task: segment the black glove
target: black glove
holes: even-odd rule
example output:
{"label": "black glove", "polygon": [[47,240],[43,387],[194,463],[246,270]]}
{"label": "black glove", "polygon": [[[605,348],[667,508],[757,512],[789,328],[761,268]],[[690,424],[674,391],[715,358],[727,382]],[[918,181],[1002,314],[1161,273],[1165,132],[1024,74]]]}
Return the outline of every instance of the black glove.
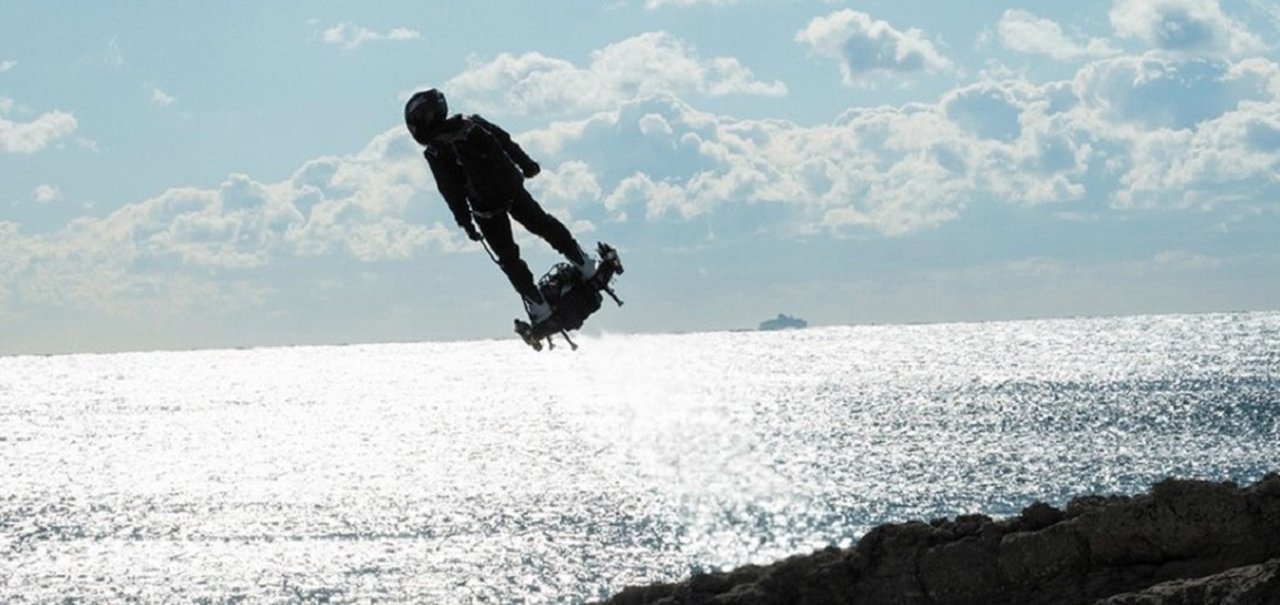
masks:
{"label": "black glove", "polygon": [[521,167],[521,171],[526,179],[532,179],[540,173],[540,167],[538,163],[534,161],[531,161]]}
{"label": "black glove", "polygon": [[483,236],[479,233],[474,224],[470,223],[466,223],[460,225],[472,241],[479,241],[483,239]]}

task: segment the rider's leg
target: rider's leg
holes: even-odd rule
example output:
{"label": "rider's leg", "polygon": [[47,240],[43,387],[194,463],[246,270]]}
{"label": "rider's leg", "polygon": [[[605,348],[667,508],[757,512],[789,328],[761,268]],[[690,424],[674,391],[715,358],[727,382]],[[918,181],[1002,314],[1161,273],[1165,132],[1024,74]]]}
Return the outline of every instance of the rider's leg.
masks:
{"label": "rider's leg", "polygon": [[[476,216],[476,223],[490,248],[496,257],[499,265],[508,278],[513,287],[526,303],[526,307],[530,312],[531,317],[535,315],[534,310],[541,311],[546,304],[537,287],[532,274],[527,265],[520,257],[518,245],[514,242],[510,221],[505,213],[498,213],[490,218]],[[549,316],[549,306],[545,313]]]}
{"label": "rider's leg", "polygon": [[595,260],[581,248],[571,233],[560,220],[545,211],[532,197],[528,192],[522,190],[513,201],[510,210],[511,217],[521,224],[532,233],[539,236],[582,271],[584,278],[590,278],[595,270]]}

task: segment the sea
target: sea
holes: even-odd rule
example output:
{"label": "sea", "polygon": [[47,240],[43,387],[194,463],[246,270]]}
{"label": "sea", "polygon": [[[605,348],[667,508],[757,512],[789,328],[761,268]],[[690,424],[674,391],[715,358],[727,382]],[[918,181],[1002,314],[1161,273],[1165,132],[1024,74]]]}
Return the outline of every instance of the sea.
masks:
{"label": "sea", "polygon": [[584,603],[602,600],[624,588],[854,543],[874,525],[976,513],[1007,517],[1038,500],[1062,507],[1076,494],[1136,494],[1169,476],[1249,483],[1280,467],[1280,313],[1230,313],[945,324],[820,327],[792,331],[581,335],[581,348],[534,352],[517,339],[0,358],[0,603]]}

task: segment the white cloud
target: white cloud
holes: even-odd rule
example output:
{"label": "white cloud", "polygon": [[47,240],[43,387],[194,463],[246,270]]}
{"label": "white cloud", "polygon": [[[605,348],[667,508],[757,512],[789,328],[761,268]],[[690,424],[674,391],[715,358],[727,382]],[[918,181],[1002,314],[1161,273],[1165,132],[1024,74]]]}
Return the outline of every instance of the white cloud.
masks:
{"label": "white cloud", "polygon": [[0,313],[20,317],[25,313],[39,313],[53,310],[90,311],[112,319],[144,320],[147,325],[184,314],[206,318],[260,304],[265,288],[230,279],[220,283],[179,272],[140,271],[135,261],[144,260],[127,233],[110,229],[106,222],[79,219],[55,234],[24,236],[14,223],[0,223],[0,244],[7,252],[0,260]]}
{"label": "white cloud", "polygon": [[158,88],[152,89],[151,102],[155,105],[163,107],[171,105],[176,102],[176,98],[164,91]]}
{"label": "white cloud", "polygon": [[[224,300],[260,297],[260,287],[237,292],[237,282],[226,277],[257,270],[281,259],[344,255],[367,263],[410,258],[429,246],[451,252],[464,242],[457,230],[409,219],[411,203],[439,203],[422,199],[429,190],[429,173],[415,145],[397,128],[375,137],[363,150],[353,155],[320,158],[306,163],[288,179],[275,183],[261,183],[246,175],[232,174],[216,188],[173,188],[155,197],[126,205],[101,218],[78,218],[54,233],[24,236],[13,223],[0,223],[0,241],[7,253],[0,258],[0,308],[39,304],[113,312],[148,299],[165,309],[165,299],[175,304],[196,304],[186,298],[193,291],[207,292],[210,299]],[[445,217],[442,203],[429,214]],[[36,196],[57,191],[51,187],[37,190]]]}
{"label": "white cloud", "polygon": [[[572,210],[576,228],[587,229],[597,220],[675,223],[731,211],[736,227],[784,235],[822,231],[902,237],[958,220],[980,205],[1054,206],[1044,215],[1074,217],[1148,209],[1210,211],[1223,207],[1276,209],[1280,187],[1280,65],[1264,59],[1208,60],[1158,54],[1100,59],[1082,67],[1070,81],[1039,84],[1009,75],[960,86],[927,103],[854,108],[827,124],[801,125],[781,120],[750,120],[698,111],[671,90],[709,94],[723,70],[660,33],[598,51],[588,69],[536,54],[487,63],[489,93],[502,82],[519,81],[526,101],[603,108],[586,118],[559,122],[516,137],[546,168],[529,186],[548,207]],[[356,154],[313,159],[279,182],[261,182],[245,175],[231,175],[215,188],[175,188],[98,218],[80,218],[56,233],[24,236],[13,223],[0,223],[0,300],[108,307],[126,299],[187,297],[222,283],[213,277],[252,274],[282,260],[342,257],[368,262],[413,258],[425,251],[450,252],[465,244],[439,201],[418,149],[398,127],[378,135]],[[656,57],[671,61],[668,72],[609,74],[611,69]],[[583,102],[548,82],[535,87],[533,75],[562,78],[582,95],[593,87],[600,96]],[[36,147],[33,136],[15,136],[13,123],[0,121],[5,150]],[[1212,266],[1200,257],[1170,253],[1156,260],[1170,266]],[[756,224],[744,205],[763,207],[769,218]],[[186,275],[181,292],[167,285]],[[427,222],[413,206],[427,203]],[[254,298],[252,288],[229,297]],[[626,56],[641,51],[652,53],[647,59]]]}
{"label": "white cloud", "polygon": [[683,221],[742,204],[766,204],[787,208],[792,219],[761,228],[810,232],[817,229],[864,230],[896,237],[956,220],[977,204],[1057,205],[1048,216],[1083,217],[1105,210],[1259,208],[1280,199],[1280,65],[1258,58],[1235,63],[1153,56],[1104,58],[1080,69],[1074,80],[1037,85],[1017,77],[973,83],[947,92],[935,102],[853,109],[830,124],[808,127],[777,120],[743,120],[699,112],[671,94],[623,103],[618,109],[522,135],[527,147],[556,161],[578,162],[603,194],[606,216],[613,220]]}
{"label": "white cloud", "polygon": [[0,63],[0,73],[7,72],[11,70],[18,65],[17,61],[13,60],[2,60]]}
{"label": "white cloud", "polygon": [[1122,206],[1143,208],[1162,207],[1208,209],[1224,204],[1273,205],[1280,203],[1280,146],[1280,99],[1265,103],[1243,102],[1238,108],[1203,123],[1193,131],[1158,131],[1134,138],[1132,168],[1124,175],[1123,186],[1116,194],[1116,202]]}
{"label": "white cloud", "polygon": [[1021,126],[1019,121],[1026,108],[1011,89],[988,83],[983,83],[954,90],[947,94],[942,101],[942,110],[949,119],[964,130],[981,139],[993,139],[1005,141],[1016,141],[1021,135]]}
{"label": "white cloud", "polygon": [[422,36],[419,31],[401,27],[391,29],[385,32],[379,32],[345,22],[325,30],[321,34],[321,40],[328,44],[338,45],[347,50],[353,50],[369,42],[382,41],[405,41],[418,39]]}
{"label": "white cloud", "polygon": [[646,208],[646,217],[650,219],[661,217],[673,211],[685,219],[705,213],[705,209],[701,208],[690,197],[686,188],[674,183],[653,180],[648,174],[636,173],[620,181],[605,200],[605,207],[614,212],[619,218],[626,215],[617,213],[623,212],[626,207],[639,204]]}
{"label": "white cloud", "polygon": [[564,162],[552,170],[545,170],[534,180],[528,183],[531,192],[545,205],[555,205],[569,206],[599,202],[603,192],[598,181],[598,177],[585,162],[577,160]]}
{"label": "white cloud", "polygon": [[1239,55],[1264,48],[1262,41],[1242,24],[1224,14],[1218,0],[1116,0],[1110,12],[1110,20],[1118,36],[1142,40],[1155,49],[1189,55]]}
{"label": "white cloud", "polygon": [[1176,59],[1156,54],[1125,56],[1094,62],[1078,71],[1073,84],[1080,98],[1099,118],[1127,128],[1189,130],[1234,109],[1243,101],[1264,101],[1280,94],[1280,78],[1275,64],[1259,59],[1237,63],[1203,58]]}
{"label": "white cloud", "polygon": [[872,19],[867,13],[844,9],[826,16],[814,18],[804,29],[797,33],[796,40],[809,45],[814,54],[838,60],[845,84],[855,84],[872,75],[929,73],[953,70],[951,61],[939,53],[920,29],[912,28],[901,32],[885,21]]}
{"label": "white cloud", "polygon": [[642,95],[665,91],[698,91],[715,95],[746,94],[777,96],[785,94],[786,88],[781,82],[765,83],[756,80],[750,71],[734,58],[720,57],[705,61],[700,59],[692,46],[665,32],[649,32],[608,46],[593,53],[590,69],[593,75],[614,90]]}
{"label": "white cloud", "polygon": [[[563,149],[566,156],[580,149],[608,148],[626,150],[620,159],[631,171],[603,170],[596,173],[605,193],[605,208],[615,220],[631,216],[630,208],[641,206],[645,220],[685,220],[709,213],[726,204],[745,203],[791,204],[820,222],[836,225],[862,224],[889,233],[902,233],[950,215],[946,201],[920,215],[902,207],[918,200],[932,205],[938,198],[913,195],[908,187],[890,185],[890,181],[927,189],[924,168],[912,152],[907,154],[898,170],[886,169],[860,139],[859,128],[878,129],[862,122],[825,128],[804,128],[785,122],[738,120],[701,113],[672,97],[659,97],[624,104],[618,111],[602,113],[571,128],[561,128],[528,135],[531,146]],[[941,117],[935,112],[926,118],[935,122],[918,126],[927,131],[940,127]]]}
{"label": "white cloud", "polygon": [[1085,42],[1078,42],[1066,34],[1058,23],[1023,10],[1011,9],[1004,13],[997,27],[1000,40],[1004,47],[1017,52],[1031,54],[1044,54],[1058,60],[1070,60],[1084,58],[1112,56],[1118,52],[1106,39],[1093,38]]}
{"label": "white cloud", "polygon": [[58,140],[71,134],[77,129],[78,123],[72,114],[61,111],[48,112],[29,122],[15,122],[8,119],[3,115],[11,110],[13,105],[11,101],[5,100],[0,106],[0,153],[19,153],[30,154],[44,150]]}
{"label": "white cloud", "polygon": [[665,32],[649,32],[622,41],[593,52],[589,66],[582,69],[569,62],[535,53],[520,55],[503,54],[488,62],[473,64],[462,74],[448,81],[443,88],[454,98],[463,99],[480,110],[498,106],[507,111],[543,115],[570,115],[612,108],[625,99],[661,93],[696,93],[718,96],[739,94],[782,97],[788,91],[782,82],[763,82],[737,60],[729,57],[700,58],[692,46]]}
{"label": "white cloud", "polygon": [[32,197],[38,202],[43,203],[47,203],[61,199],[62,195],[60,189],[56,186],[45,184],[41,184],[33,190]]}

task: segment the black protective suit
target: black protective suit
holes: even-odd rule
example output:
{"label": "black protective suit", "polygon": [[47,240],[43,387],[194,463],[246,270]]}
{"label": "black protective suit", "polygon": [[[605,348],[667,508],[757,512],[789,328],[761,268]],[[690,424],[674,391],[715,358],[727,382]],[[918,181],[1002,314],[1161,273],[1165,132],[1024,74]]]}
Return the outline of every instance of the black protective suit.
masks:
{"label": "black protective suit", "polygon": [[424,152],[440,191],[460,227],[476,238],[473,219],[514,288],[528,302],[543,302],[527,264],[520,257],[508,216],[548,242],[552,247],[574,263],[584,263],[581,249],[567,228],[555,217],[545,212],[526,190],[523,181],[537,174],[541,169],[511,138],[507,132],[477,115],[454,115],[445,120],[438,130],[433,132]]}

